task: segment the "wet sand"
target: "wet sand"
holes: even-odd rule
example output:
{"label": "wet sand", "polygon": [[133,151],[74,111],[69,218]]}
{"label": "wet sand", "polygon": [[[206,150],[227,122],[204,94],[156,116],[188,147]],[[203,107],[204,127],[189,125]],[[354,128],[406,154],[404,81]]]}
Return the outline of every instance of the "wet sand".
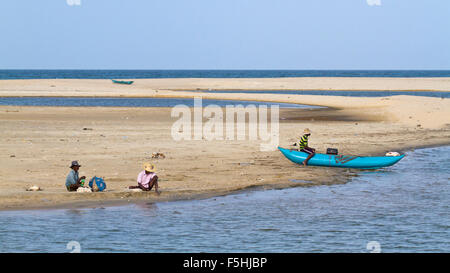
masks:
{"label": "wet sand", "polygon": [[[247,189],[262,189],[344,183],[359,171],[354,170],[314,167],[301,167],[290,162],[277,151],[263,152],[259,150],[260,141],[242,140],[225,141],[213,140],[174,141],[171,136],[171,127],[177,119],[170,116],[171,108],[79,107],[36,107],[0,106],[0,209],[17,209],[96,206],[134,202],[154,202],[202,198],[226,194]],[[287,147],[295,142],[306,126],[313,131],[310,141],[311,146],[323,153],[328,146],[338,148],[341,154],[368,155],[382,155],[388,151],[402,151],[415,148],[450,144],[450,104],[448,99],[401,96],[382,98],[357,98],[292,95],[246,94],[201,94],[205,98],[273,101],[327,106],[332,108],[311,110],[297,109],[280,109],[280,146]],[[73,84],[64,91],[39,90],[40,86],[20,86],[24,81],[17,81],[18,85],[13,88],[5,88],[4,81],[0,82],[0,96],[38,95],[102,96],[106,93],[113,96],[143,96],[131,86],[104,87],[104,91],[93,90],[79,91],[85,83],[83,79],[79,85]],[[105,193],[68,193],[63,185],[72,160],[79,160],[81,165],[80,174],[88,177],[103,176],[108,186]],[[153,161],[157,166],[162,194],[158,197],[155,193],[129,192],[126,187],[136,184],[136,176],[140,172],[143,161]],[[191,97],[199,95],[192,92],[153,90],[146,90],[146,96],[175,97]],[[38,185],[44,190],[39,192],[28,192],[24,190],[31,185]],[[152,152],[161,152],[166,155],[166,159],[151,159]],[[292,179],[306,181],[292,183]]]}

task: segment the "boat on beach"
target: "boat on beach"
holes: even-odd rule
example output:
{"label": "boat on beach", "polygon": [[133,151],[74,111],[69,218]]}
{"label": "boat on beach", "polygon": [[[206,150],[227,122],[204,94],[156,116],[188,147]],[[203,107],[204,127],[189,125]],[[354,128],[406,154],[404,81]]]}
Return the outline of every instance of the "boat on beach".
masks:
{"label": "boat on beach", "polygon": [[[308,161],[308,165],[315,166],[338,167],[346,168],[369,169],[376,169],[393,165],[401,160],[405,155],[393,156],[382,156],[378,157],[364,156],[353,156],[339,155],[323,154],[317,153]],[[282,154],[291,161],[295,163],[300,164],[308,157],[308,154],[300,151],[287,149],[278,147]]]}
{"label": "boat on beach", "polygon": [[118,84],[123,84],[130,85],[135,81],[128,81],[114,80],[112,78],[112,82]]}

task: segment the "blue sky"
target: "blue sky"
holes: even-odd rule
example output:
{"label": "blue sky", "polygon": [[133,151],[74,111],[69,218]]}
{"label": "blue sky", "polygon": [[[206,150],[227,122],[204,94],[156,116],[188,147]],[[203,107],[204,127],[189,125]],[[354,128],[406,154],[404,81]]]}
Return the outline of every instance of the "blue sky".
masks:
{"label": "blue sky", "polygon": [[0,0],[0,69],[450,69],[450,0],[184,0],[80,0],[82,5],[69,5],[70,0]]}

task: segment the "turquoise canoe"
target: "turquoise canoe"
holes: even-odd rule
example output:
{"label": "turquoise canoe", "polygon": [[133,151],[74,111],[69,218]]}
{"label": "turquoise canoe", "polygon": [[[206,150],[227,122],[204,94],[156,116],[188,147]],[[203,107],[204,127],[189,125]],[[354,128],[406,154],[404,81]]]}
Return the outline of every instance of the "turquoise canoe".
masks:
{"label": "turquoise canoe", "polygon": [[117,80],[113,80],[112,79],[113,83],[122,84],[130,85],[135,81],[123,81]]}
{"label": "turquoise canoe", "polygon": [[[317,166],[338,167],[347,168],[370,169],[375,169],[390,166],[396,163],[402,159],[405,155],[395,156],[367,157],[361,156],[353,156],[337,155],[321,154],[317,153],[309,160],[308,165]],[[286,158],[295,163],[300,164],[307,158],[308,154],[303,152],[300,152],[296,150],[291,150],[278,147],[278,148]]]}

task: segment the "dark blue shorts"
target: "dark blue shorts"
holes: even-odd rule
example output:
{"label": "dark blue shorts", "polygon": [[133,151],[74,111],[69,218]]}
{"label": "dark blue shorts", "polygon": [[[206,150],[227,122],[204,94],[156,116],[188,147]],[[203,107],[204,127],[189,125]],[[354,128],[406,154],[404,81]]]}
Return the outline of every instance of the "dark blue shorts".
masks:
{"label": "dark blue shorts", "polygon": [[314,150],[313,149],[309,147],[306,147],[302,149],[299,151],[304,152],[310,154],[315,154]]}

